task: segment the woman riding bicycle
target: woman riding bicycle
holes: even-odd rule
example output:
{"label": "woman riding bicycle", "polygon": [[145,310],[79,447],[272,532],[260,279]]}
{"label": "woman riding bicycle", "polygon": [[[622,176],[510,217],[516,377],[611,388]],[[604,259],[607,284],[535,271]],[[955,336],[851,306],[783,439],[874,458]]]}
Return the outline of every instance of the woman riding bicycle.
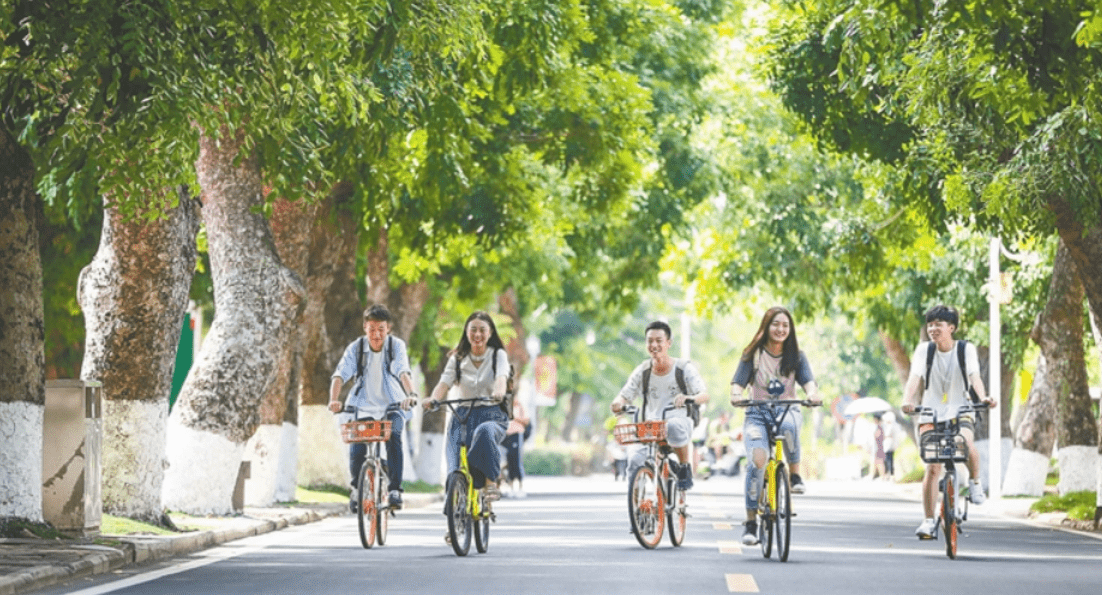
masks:
{"label": "woman riding bicycle", "polygon": [[[745,398],[755,400],[778,399],[794,399],[797,384],[802,387],[809,400],[817,404],[822,402],[805,354],[799,349],[791,313],[783,307],[773,307],[766,312],[753,339],[744,350],[732,381],[731,400],[732,405]],[[764,469],[772,446],[769,442],[767,428],[771,412],[759,407],[747,410],[743,427],[743,441],[751,463],[747,465],[745,488],[746,522],[742,541],[746,545],[758,544],[757,514],[759,497],[764,478]],[[791,493],[803,493],[804,487],[800,474],[800,451],[799,430],[803,420],[797,407],[792,407],[782,421],[780,431],[785,437],[785,455],[791,470]],[[747,387],[751,389],[749,397],[742,397]]]}
{"label": "woman riding bicycle", "polygon": [[[931,341],[919,343],[914,353],[909,378],[904,391],[903,413],[912,414],[921,393],[921,406],[941,409],[945,414],[938,413],[940,419],[955,416],[957,408],[967,402],[969,387],[977,394],[975,400],[985,402],[993,409],[997,404],[986,396],[984,384],[981,377],[977,351],[974,345],[963,341],[963,351],[953,336],[959,325],[959,313],[954,307],[939,305],[930,309],[925,316],[927,333]],[[921,539],[933,539],[937,527],[934,511],[937,498],[938,482],[943,468],[940,464],[933,463],[926,466],[923,482],[923,494],[924,520],[916,530],[916,535]],[[960,432],[965,441],[968,455],[967,466],[971,477],[969,491],[971,502],[981,505],[986,499],[981,487],[975,480],[979,475],[979,457],[974,444],[974,421],[969,417],[960,419]],[[933,429],[932,418],[924,416],[918,420],[918,444],[923,434]],[[960,366],[961,355],[964,361],[964,371]]]}
{"label": "woman riding bicycle", "polygon": [[[707,403],[708,397],[702,378],[692,362],[670,357],[668,352],[671,345],[671,328],[665,322],[657,321],[649,324],[645,332],[647,348],[651,358],[638,365],[611,405],[612,413],[619,414],[624,407],[642,395],[646,421],[663,419],[663,411],[667,406],[684,407],[686,399],[692,398],[697,404]],[[683,410],[669,415],[667,423],[667,442],[677,456],[679,463],[678,467],[679,487],[687,491],[693,484],[693,472],[690,453],[693,424]],[[634,468],[642,464],[646,450],[637,446],[629,450],[627,477],[631,477]]]}
{"label": "woman riding bicycle", "polygon": [[[500,444],[505,435],[508,419],[501,403],[506,393],[509,370],[508,356],[491,317],[486,312],[476,311],[467,318],[461,340],[450,356],[440,380],[430,397],[424,401],[424,408],[429,409],[445,398],[451,387],[458,384],[463,399],[485,397],[490,400],[484,404],[475,404],[467,416],[453,415],[448,429],[446,451],[449,474],[460,467],[459,452],[461,440],[465,434],[468,439],[468,459],[474,487],[483,490],[487,501],[499,500],[500,492],[497,483],[501,468]],[[465,417],[465,423],[459,420]]]}

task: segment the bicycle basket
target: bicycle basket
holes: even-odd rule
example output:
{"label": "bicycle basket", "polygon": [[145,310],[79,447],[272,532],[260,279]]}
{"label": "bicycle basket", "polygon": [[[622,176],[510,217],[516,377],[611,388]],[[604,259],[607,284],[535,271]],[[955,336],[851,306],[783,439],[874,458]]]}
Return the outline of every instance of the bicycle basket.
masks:
{"label": "bicycle basket", "polygon": [[387,441],[391,435],[391,421],[362,420],[341,424],[341,436],[343,441],[347,443],[372,442]]}
{"label": "bicycle basket", "polygon": [[920,455],[925,463],[964,462],[967,458],[966,444],[962,435],[943,430],[932,430],[922,435],[920,443]]}
{"label": "bicycle basket", "polygon": [[632,424],[622,424],[614,427],[614,435],[618,443],[623,444],[630,444],[644,442],[658,442],[666,440],[666,423],[663,419]]}

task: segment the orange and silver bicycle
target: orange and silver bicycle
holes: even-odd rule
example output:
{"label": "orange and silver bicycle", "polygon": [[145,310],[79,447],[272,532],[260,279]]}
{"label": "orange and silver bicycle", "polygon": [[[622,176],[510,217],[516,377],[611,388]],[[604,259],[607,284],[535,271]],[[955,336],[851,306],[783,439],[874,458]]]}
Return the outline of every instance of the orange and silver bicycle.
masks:
{"label": "orange and silver bicycle", "polygon": [[[646,457],[643,463],[630,474],[628,486],[628,509],[632,532],[643,547],[653,550],[661,541],[665,525],[669,527],[671,544],[676,547],[683,543],[687,522],[686,491],[678,486],[678,477],[672,468],[669,456],[673,451],[666,441],[666,414],[676,408],[671,406],[664,409],[661,420],[639,421],[640,410],[633,406],[624,406],[621,414],[633,415],[634,423],[617,425],[614,429],[615,439],[622,445],[644,444],[646,448]],[[691,407],[695,402],[691,399],[686,399],[686,407]]]}
{"label": "orange and silver bicycle", "polygon": [[[380,546],[385,545],[388,528],[388,517],[394,514],[389,505],[387,489],[389,480],[386,462],[381,455],[381,444],[390,438],[392,429],[390,420],[376,420],[368,418],[350,421],[341,425],[341,435],[344,443],[367,443],[366,457],[359,471],[356,483],[358,492],[357,511],[360,538],[364,548],[372,548],[376,541]],[[387,407],[384,417],[400,408],[396,403]],[[355,408],[349,407],[344,412],[355,414]]]}

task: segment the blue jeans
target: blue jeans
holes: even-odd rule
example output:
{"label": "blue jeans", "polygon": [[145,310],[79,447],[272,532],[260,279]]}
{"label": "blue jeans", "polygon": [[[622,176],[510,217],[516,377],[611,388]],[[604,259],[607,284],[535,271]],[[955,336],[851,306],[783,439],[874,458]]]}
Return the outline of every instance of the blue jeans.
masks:
{"label": "blue jeans", "polygon": [[[404,455],[402,443],[402,434],[405,421],[399,412],[393,412],[387,417],[391,422],[391,437],[386,443],[386,454],[389,483],[388,491],[400,490],[402,481],[404,461]],[[351,443],[349,454],[353,488],[359,487],[355,484],[358,479],[359,471],[366,458],[368,443]]]}
{"label": "blue jeans", "polygon": [[[773,445],[768,436],[766,422],[755,412],[748,412],[743,427],[743,438],[747,460],[747,470],[745,482],[745,505],[748,510],[756,510],[765,475],[764,470],[754,464],[754,449],[763,450],[766,454],[766,462],[773,449]],[[800,463],[799,429],[803,418],[797,410],[790,409],[781,422],[779,432],[785,437],[784,446],[785,457],[789,464]]]}
{"label": "blue jeans", "polygon": [[460,409],[460,413],[453,415],[448,430],[446,454],[449,473],[459,469],[460,463],[459,456],[461,437],[466,436],[468,440],[468,463],[475,489],[483,488],[487,479],[496,482],[500,474],[501,460],[500,445],[505,435],[507,420],[505,412],[497,404],[473,408],[463,424],[459,419],[468,413],[465,409]]}

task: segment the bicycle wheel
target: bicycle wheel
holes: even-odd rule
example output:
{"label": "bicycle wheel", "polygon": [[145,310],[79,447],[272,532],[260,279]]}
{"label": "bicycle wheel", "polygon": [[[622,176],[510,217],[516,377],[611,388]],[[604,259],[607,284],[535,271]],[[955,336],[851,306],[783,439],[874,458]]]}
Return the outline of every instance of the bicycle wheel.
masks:
{"label": "bicycle wheel", "polygon": [[676,547],[680,546],[683,542],[686,530],[687,517],[686,512],[686,491],[678,487],[676,477],[669,477],[667,474],[666,483],[670,497],[668,518],[668,522],[670,533],[669,537],[672,545]]}
{"label": "bicycle wheel", "polygon": [[377,525],[378,517],[376,513],[377,508],[376,504],[377,500],[377,483],[375,479],[375,467],[371,460],[366,460],[362,466],[357,484],[359,492],[358,521],[361,543],[364,548],[370,548],[374,545],[374,541],[377,533]]}
{"label": "bicycle wheel", "polygon": [[389,482],[388,471],[385,461],[379,467],[377,482],[377,489],[376,512],[377,520],[376,524],[377,530],[377,543],[381,546],[385,545],[388,529],[388,520],[390,515],[389,502],[389,497],[387,489]]}
{"label": "bicycle wheel", "polygon": [[782,464],[777,470],[775,489],[776,502],[775,511],[775,524],[777,553],[780,561],[786,562],[788,558],[790,542],[791,504],[790,479],[786,469]]}
{"label": "bicycle wheel", "polygon": [[467,478],[460,472],[456,471],[450,474],[448,479],[446,497],[446,511],[450,542],[457,556],[466,556],[470,546],[472,528],[472,519],[470,513]]}
{"label": "bicycle wheel", "polygon": [[636,469],[629,480],[628,499],[629,517],[631,524],[632,531],[640,544],[647,549],[653,549],[660,543],[664,527],[665,506],[663,494],[660,488],[653,468],[648,465],[643,465]]}
{"label": "bicycle wheel", "polygon": [[773,481],[769,481],[771,473],[767,464],[763,486],[759,494],[759,541],[763,557],[767,558],[771,557],[774,533],[773,510],[769,500],[769,496],[771,493]]}
{"label": "bicycle wheel", "polygon": [[489,542],[489,534],[491,518],[484,498],[480,509],[482,513],[482,518],[474,519],[473,523],[474,527],[474,540],[478,553],[487,553]]}
{"label": "bicycle wheel", "polygon": [[958,527],[956,520],[955,503],[955,473],[949,469],[943,479],[942,486],[942,501],[941,514],[945,538],[946,553],[949,558],[955,559],[957,553]]}

